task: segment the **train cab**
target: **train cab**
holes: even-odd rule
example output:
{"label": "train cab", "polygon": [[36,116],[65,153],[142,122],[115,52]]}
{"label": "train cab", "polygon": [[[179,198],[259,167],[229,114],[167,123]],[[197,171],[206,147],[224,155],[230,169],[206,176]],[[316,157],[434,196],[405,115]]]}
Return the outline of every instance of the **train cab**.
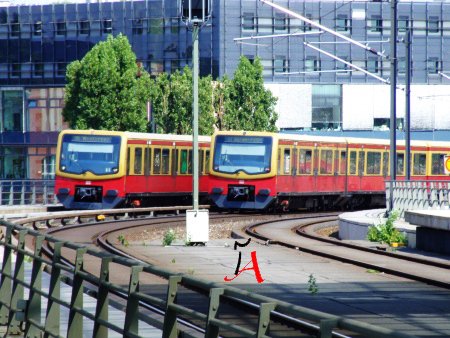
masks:
{"label": "train cab", "polygon": [[219,132],[212,136],[211,150],[212,158],[210,170],[209,187],[210,198],[217,207],[225,209],[266,209],[275,201],[276,193],[276,153],[278,145],[278,139],[276,134],[259,132],[243,132]]}
{"label": "train cab", "polygon": [[123,202],[126,167],[124,159],[126,155],[126,139],[122,132],[96,131],[70,131],[62,131],[59,136],[57,149],[55,191],[58,199],[67,209],[98,209],[113,208]]}

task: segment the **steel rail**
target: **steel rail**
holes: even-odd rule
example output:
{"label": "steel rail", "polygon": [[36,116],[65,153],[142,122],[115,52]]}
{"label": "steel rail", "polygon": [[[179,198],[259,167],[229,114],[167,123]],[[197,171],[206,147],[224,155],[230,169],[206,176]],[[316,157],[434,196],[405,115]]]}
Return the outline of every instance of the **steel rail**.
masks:
{"label": "steel rail", "polygon": [[[319,256],[370,269],[421,282],[435,286],[450,289],[450,283],[437,280],[416,274],[409,273],[390,268],[383,265],[367,263],[356,258],[350,258],[344,257],[307,246],[299,242],[294,244],[279,240],[276,237],[270,238],[257,232],[258,227],[276,222],[268,222],[263,222],[249,226],[245,228],[245,233],[258,239],[268,244],[277,245]],[[391,258],[399,259],[427,266],[433,266],[437,268],[446,269],[450,270],[450,264],[439,262],[434,260],[409,256],[392,252],[384,251],[374,248],[370,248],[337,240],[326,238],[322,236],[306,233],[305,228],[332,221],[337,221],[337,218],[323,218],[318,220],[316,219],[301,225],[293,228],[293,231],[302,236],[314,240],[348,248],[354,250],[367,252],[376,255],[387,256]]]}

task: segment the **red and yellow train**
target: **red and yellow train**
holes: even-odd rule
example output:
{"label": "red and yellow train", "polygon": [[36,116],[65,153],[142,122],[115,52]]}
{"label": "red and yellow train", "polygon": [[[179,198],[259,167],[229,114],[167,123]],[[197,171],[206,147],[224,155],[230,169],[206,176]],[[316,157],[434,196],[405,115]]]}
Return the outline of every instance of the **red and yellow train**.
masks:
{"label": "red and yellow train", "polygon": [[[192,200],[192,168],[191,164],[192,136],[150,134],[142,133],[87,130],[67,130],[60,133],[57,146],[55,192],[59,201],[68,209],[105,209],[118,207],[141,206],[188,205]],[[207,197],[207,178],[209,169],[209,159],[210,137],[201,136],[199,139],[200,201],[204,202]]]}
{"label": "red and yellow train", "polygon": [[[211,151],[212,157],[209,181],[210,198],[217,207],[227,209],[234,209],[301,208],[385,207],[385,181],[390,180],[389,159],[389,140],[383,140],[335,137],[323,137],[303,135],[264,133],[258,132],[220,132],[212,137]],[[448,180],[444,167],[444,156],[450,153],[450,142],[427,142],[423,141],[411,143],[411,180]],[[405,179],[405,148],[399,141],[397,148],[397,179]]]}
{"label": "red and yellow train", "polygon": [[[219,132],[211,137],[199,137],[200,203],[210,202],[220,209],[246,209],[253,210],[274,209],[368,207],[385,206],[385,181],[389,179],[389,140],[384,140],[331,137],[241,131],[237,132]],[[126,206],[187,205],[192,202],[192,136],[168,135],[122,132],[96,131],[92,130],[78,131],[67,130],[59,134],[56,163],[56,194],[60,202],[68,209],[102,209]],[[421,141],[411,143],[411,179],[416,180],[448,180],[444,167],[444,157],[450,153],[450,143]],[[405,147],[399,143],[397,149],[397,179],[405,179]]]}

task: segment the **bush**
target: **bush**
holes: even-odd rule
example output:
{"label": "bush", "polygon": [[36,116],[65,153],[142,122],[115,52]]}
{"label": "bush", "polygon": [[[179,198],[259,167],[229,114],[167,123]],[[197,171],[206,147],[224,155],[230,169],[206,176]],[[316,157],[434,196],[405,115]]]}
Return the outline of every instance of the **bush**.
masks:
{"label": "bush", "polygon": [[369,227],[367,237],[368,241],[386,243],[390,245],[393,243],[399,243],[405,245],[407,244],[407,240],[406,235],[400,232],[394,227],[394,223],[398,218],[399,215],[398,212],[394,211],[389,216],[387,220],[383,223]]}
{"label": "bush", "polygon": [[172,229],[170,229],[164,233],[162,244],[165,246],[171,245],[174,240],[175,242],[176,238],[175,231]]}

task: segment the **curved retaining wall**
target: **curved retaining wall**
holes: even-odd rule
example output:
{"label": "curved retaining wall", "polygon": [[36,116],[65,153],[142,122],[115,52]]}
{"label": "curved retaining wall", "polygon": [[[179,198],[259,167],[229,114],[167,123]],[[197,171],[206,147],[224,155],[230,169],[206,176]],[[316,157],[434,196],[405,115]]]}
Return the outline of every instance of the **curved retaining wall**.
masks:
{"label": "curved retaining wall", "polygon": [[[377,225],[384,221],[386,209],[375,209],[373,210],[367,210],[343,213],[339,217],[339,238],[342,240],[366,240],[367,236],[368,226]],[[416,227],[402,220],[399,220],[394,223],[399,230],[406,233],[408,240],[408,247],[412,248],[416,248]]]}

